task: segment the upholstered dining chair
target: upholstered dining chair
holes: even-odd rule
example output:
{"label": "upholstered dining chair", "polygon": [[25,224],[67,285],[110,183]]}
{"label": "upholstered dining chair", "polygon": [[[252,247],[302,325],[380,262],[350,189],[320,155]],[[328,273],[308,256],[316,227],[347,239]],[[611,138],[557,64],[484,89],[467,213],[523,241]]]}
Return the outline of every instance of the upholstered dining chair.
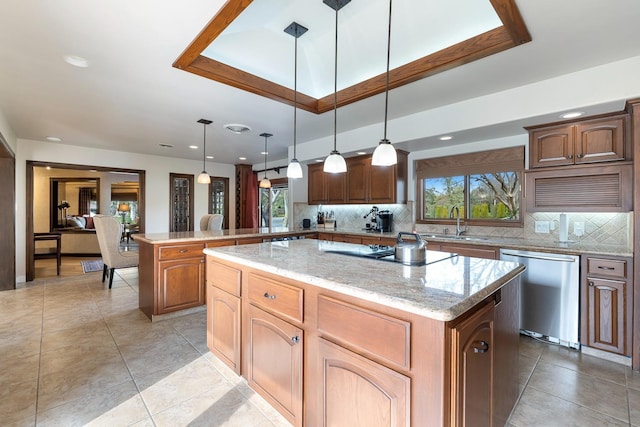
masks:
{"label": "upholstered dining chair", "polygon": [[123,225],[114,217],[106,215],[95,215],[94,222],[99,245],[104,265],[103,270],[102,282],[104,283],[106,277],[109,276],[109,288],[112,288],[114,272],[116,268],[138,267],[139,255],[137,251],[121,251],[120,247]]}
{"label": "upholstered dining chair", "polygon": [[221,230],[223,224],[224,216],[220,214],[205,214],[200,221],[200,231],[215,230]]}

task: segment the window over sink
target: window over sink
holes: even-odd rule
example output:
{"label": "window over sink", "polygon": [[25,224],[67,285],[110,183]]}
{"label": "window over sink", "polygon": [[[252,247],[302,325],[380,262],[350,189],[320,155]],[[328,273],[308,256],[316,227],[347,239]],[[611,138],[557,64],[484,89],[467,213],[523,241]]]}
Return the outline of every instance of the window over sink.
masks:
{"label": "window over sink", "polygon": [[524,147],[511,148],[437,158],[416,160],[419,208],[416,220],[420,223],[428,223],[449,222],[457,219],[458,215],[467,224],[498,226],[522,226],[521,205],[521,181],[524,168]]}

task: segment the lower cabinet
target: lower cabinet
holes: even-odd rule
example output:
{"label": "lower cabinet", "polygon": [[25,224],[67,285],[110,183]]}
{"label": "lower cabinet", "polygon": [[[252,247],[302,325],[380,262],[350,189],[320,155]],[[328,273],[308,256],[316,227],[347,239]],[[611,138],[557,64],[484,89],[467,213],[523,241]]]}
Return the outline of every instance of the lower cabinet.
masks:
{"label": "lower cabinet", "polygon": [[158,271],[159,283],[157,301],[157,314],[163,314],[205,304],[205,260],[203,255],[195,258],[162,261],[158,262]]}
{"label": "lower cabinet", "polygon": [[494,426],[493,411],[494,340],[494,304],[491,302],[451,329],[451,353],[452,358],[451,369],[451,426]]}
{"label": "lower cabinet", "polygon": [[411,381],[408,377],[321,338],[319,338],[318,349],[318,362],[321,366],[322,384],[317,385],[318,392],[322,395],[321,399],[323,411],[318,412],[321,419],[312,425],[329,426],[406,427],[410,426]]}
{"label": "lower cabinet", "polygon": [[238,374],[241,374],[241,301],[239,297],[230,294],[214,286],[209,286],[207,293],[207,344],[212,353],[214,354]]}
{"label": "lower cabinet", "polygon": [[587,346],[627,356],[631,356],[631,332],[632,322],[631,303],[633,291],[631,276],[631,259],[624,258],[585,256],[582,262],[586,261],[582,292],[583,296],[582,309],[582,343]]}
{"label": "lower cabinet", "polygon": [[246,318],[247,325],[245,346],[246,356],[248,362],[246,379],[249,385],[273,405],[295,426],[302,426],[303,337],[303,330],[250,304]]}

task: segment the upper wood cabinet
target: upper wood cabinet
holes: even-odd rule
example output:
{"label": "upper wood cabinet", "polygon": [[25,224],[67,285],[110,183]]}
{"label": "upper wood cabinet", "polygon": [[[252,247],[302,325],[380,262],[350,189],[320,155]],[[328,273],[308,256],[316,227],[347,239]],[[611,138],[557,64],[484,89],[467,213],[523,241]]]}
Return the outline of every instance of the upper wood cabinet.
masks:
{"label": "upper wood cabinet", "polygon": [[529,149],[530,167],[534,168],[614,161],[629,159],[631,154],[630,145],[627,141],[627,132],[629,119],[627,115],[617,115],[568,124],[526,128],[530,131]]}
{"label": "upper wood cabinet", "polygon": [[372,203],[385,204],[406,203],[407,195],[407,157],[408,153],[398,150],[398,163],[392,166],[384,167],[371,165],[371,155],[361,156],[346,159],[347,165],[347,174],[332,174],[324,173],[322,164],[308,165],[308,204],[355,204]]}

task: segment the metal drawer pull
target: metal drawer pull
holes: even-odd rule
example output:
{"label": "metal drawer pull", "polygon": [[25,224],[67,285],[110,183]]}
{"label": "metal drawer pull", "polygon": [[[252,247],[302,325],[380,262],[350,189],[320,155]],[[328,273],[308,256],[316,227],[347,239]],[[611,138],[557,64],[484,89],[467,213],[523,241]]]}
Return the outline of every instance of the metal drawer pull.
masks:
{"label": "metal drawer pull", "polygon": [[265,292],[264,295],[265,298],[274,300],[275,298],[276,300],[276,295],[271,295],[267,292]]}
{"label": "metal drawer pull", "polygon": [[615,267],[600,266],[596,267],[599,269],[608,270],[615,270]]}
{"label": "metal drawer pull", "polygon": [[488,351],[489,349],[489,344],[485,341],[480,341],[479,343],[481,347],[479,348],[475,346],[473,347],[474,351],[474,353],[484,353]]}
{"label": "metal drawer pull", "polygon": [[180,252],[178,253],[185,253],[189,251],[186,249],[182,249],[178,251]]}
{"label": "metal drawer pull", "polygon": [[296,344],[300,342],[300,337],[298,336],[293,336],[295,337],[291,337],[291,342],[294,344]]}

